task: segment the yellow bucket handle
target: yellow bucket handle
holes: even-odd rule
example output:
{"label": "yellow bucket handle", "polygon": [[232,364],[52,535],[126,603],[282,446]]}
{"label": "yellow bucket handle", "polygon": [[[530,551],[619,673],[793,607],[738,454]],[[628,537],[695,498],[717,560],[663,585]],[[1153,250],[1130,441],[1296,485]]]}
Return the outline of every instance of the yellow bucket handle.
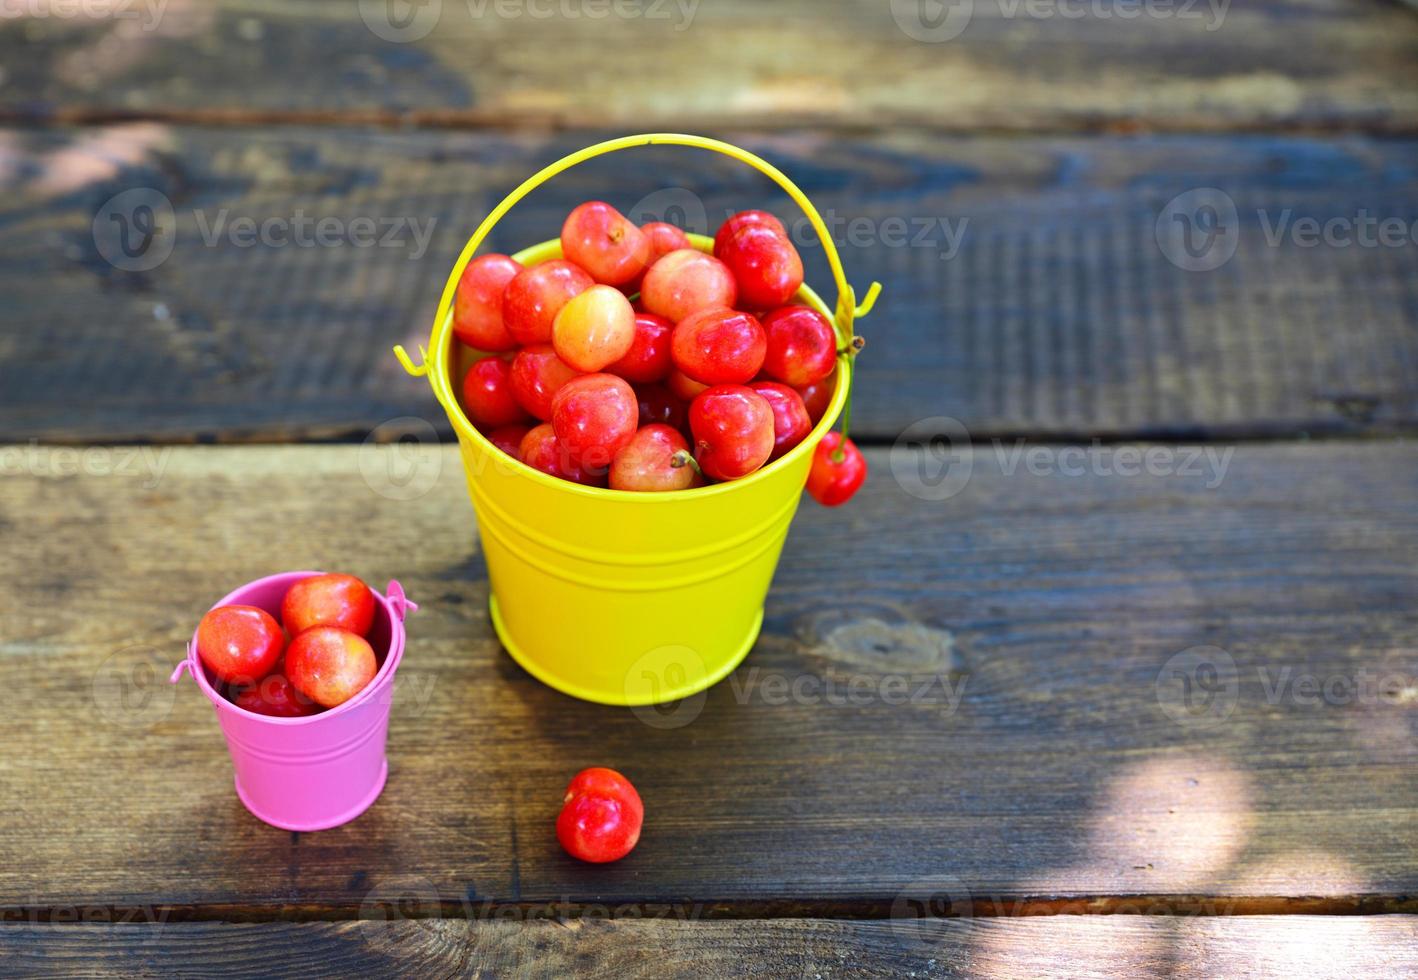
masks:
{"label": "yellow bucket handle", "polygon": [[[792,198],[812,224],[825,250],[838,292],[835,314],[836,325],[841,337],[849,342],[853,336],[855,319],[867,315],[874,305],[881,289],[880,282],[872,282],[861,304],[857,304],[854,290],[847,282],[838,253],[822,218],[804,193],[782,172],[759,156],[727,142],[688,134],[658,133],[627,136],[591,145],[564,157],[534,174],[504,198],[483,221],[465,245],[446,282],[431,334],[430,345],[436,351],[440,343],[439,330],[446,321],[463,271],[494,226],[515,204],[544,182],[579,163],[604,154],[633,147],[658,144],[690,146],[718,152],[748,164],[772,179]],[[421,346],[422,363],[416,366],[400,344],[394,348],[396,356],[409,375],[424,376],[430,368],[427,353]]]}

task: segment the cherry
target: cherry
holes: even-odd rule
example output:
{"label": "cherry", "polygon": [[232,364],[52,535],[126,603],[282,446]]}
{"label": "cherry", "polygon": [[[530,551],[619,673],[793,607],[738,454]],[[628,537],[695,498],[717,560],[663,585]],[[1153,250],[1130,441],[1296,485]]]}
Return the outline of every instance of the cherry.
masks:
{"label": "cherry", "polygon": [[774,416],[774,447],[770,457],[770,462],[779,458],[801,442],[811,431],[813,424],[801,397],[795,389],[781,383],[760,381],[749,385],[768,401]]}
{"label": "cherry", "polygon": [[691,248],[675,250],[656,261],[644,277],[641,300],[646,310],[677,323],[700,309],[734,306],[736,294],[734,277],[728,266],[714,257]]}
{"label": "cherry", "polygon": [[454,300],[454,332],[462,342],[480,351],[497,352],[514,348],[518,343],[504,326],[502,318],[503,293],[510,282],[524,267],[508,256],[494,253],[478,257],[466,266],[459,280]]}
{"label": "cherry", "polygon": [[804,275],[800,256],[787,238],[764,224],[751,224],[739,228],[727,239],[720,256],[732,272],[737,285],[739,305],[747,309],[772,310],[789,302],[802,284]]}
{"label": "cherry", "polygon": [[767,351],[763,365],[764,373],[791,386],[808,385],[825,377],[834,370],[837,356],[835,332],[830,322],[821,313],[806,306],[792,305],[773,310],[761,322],[767,338]]}
{"label": "cherry", "polygon": [[823,506],[839,506],[851,498],[863,484],[867,475],[867,462],[852,440],[843,438],[840,432],[828,432],[816,448],[806,487],[810,494]]}
{"label": "cherry", "polygon": [[557,442],[573,459],[589,469],[604,469],[636,433],[638,418],[638,401],[631,387],[625,380],[610,374],[598,373],[580,376],[570,381],[559,390],[553,400],[552,422]]}
{"label": "cherry", "polygon": [[787,231],[779,219],[770,213],[762,210],[749,210],[735,213],[723,223],[715,234],[713,254],[721,258],[729,240],[740,230],[751,225],[761,225],[769,228],[785,239],[788,239]]}
{"label": "cherry", "polygon": [[664,222],[650,222],[641,226],[641,230],[650,241],[650,256],[647,265],[651,265],[661,257],[675,250],[693,248],[692,244],[686,233],[674,225]]}
{"label": "cherry", "polygon": [[630,351],[635,335],[635,315],[630,303],[623,293],[610,286],[597,284],[569,300],[555,318],[553,329],[553,347],[562,361],[578,371],[595,372],[618,360]]}
{"label": "cherry", "polygon": [[468,372],[462,385],[463,405],[470,420],[481,429],[489,429],[524,421],[528,415],[516,397],[512,382],[512,366],[502,357],[492,356],[477,361]]}
{"label": "cherry", "polygon": [[662,385],[652,384],[634,386],[638,401],[638,422],[641,427],[652,424],[664,424],[683,432],[687,432],[687,404]]}
{"label": "cherry", "polygon": [[733,480],[754,472],[768,460],[774,447],[774,413],[768,401],[753,389],[740,385],[720,385],[705,389],[690,406],[689,418],[696,445],[695,455],[705,475],[717,480]]}
{"label": "cherry", "polygon": [[692,402],[696,396],[710,386],[692,379],[677,368],[672,368],[665,382],[666,388],[674,395],[686,403]]}
{"label": "cherry", "polygon": [[563,805],[556,822],[556,836],[567,853],[581,860],[594,863],[611,862],[624,857],[637,845],[643,824],[645,807],[630,781],[614,770],[597,767],[583,770],[570,781],[563,797]]}
{"label": "cherry", "polygon": [[796,389],[801,396],[807,409],[810,418],[814,425],[822,418],[831,402],[837,383],[835,367],[832,372],[822,379],[804,386],[797,386]]}
{"label": "cherry", "polygon": [[505,453],[515,459],[521,460],[520,446],[522,441],[531,428],[528,424],[511,424],[494,429],[485,433],[486,438]]}
{"label": "cherry", "polygon": [[629,351],[617,361],[605,367],[606,371],[632,382],[644,383],[661,381],[666,377],[672,365],[670,346],[673,324],[665,318],[648,313],[637,313],[634,319],[634,337]]}
{"label": "cherry", "polygon": [[668,425],[652,424],[640,428],[625,447],[614,457],[609,474],[609,485],[611,489],[634,491],[669,491],[686,489],[703,483],[702,477],[690,466],[677,467],[672,464],[675,454],[688,451],[688,443],[680,432]]}
{"label": "cherry", "polygon": [[320,712],[320,706],[297,691],[283,673],[273,673],[253,685],[239,689],[232,700],[239,707],[258,714],[274,717],[302,717]]}
{"label": "cherry", "polygon": [[588,469],[573,459],[556,438],[552,424],[544,423],[531,429],[524,438],[520,447],[521,460],[532,468],[556,477],[587,486],[604,486],[606,482],[606,471]]}
{"label": "cherry", "polygon": [[502,298],[503,324],[516,342],[524,345],[551,342],[555,317],[569,300],[594,285],[593,279],[581,268],[566,260],[552,260],[519,272],[508,284]]}
{"label": "cherry", "polygon": [[577,371],[561,361],[550,344],[537,344],[525,347],[517,353],[512,362],[511,381],[514,395],[521,406],[534,417],[543,421],[550,421],[554,394],[566,383],[579,375]]}
{"label": "cherry", "polygon": [[586,271],[599,283],[616,286],[632,282],[642,274],[650,259],[651,243],[644,232],[608,203],[591,200],[578,206],[565,218],[560,237],[563,256]]}
{"label": "cherry", "polygon": [[377,673],[377,662],[371,646],[362,636],[350,631],[330,626],[316,626],[301,633],[292,641],[286,655],[286,673],[292,685],[304,696],[327,708],[344,703],[365,688]]}
{"label": "cherry", "polygon": [[211,610],[202,617],[197,630],[197,651],[200,659],[217,678],[226,682],[251,684],[270,673],[285,647],[285,637],[277,621],[263,609],[247,605],[231,605]]}
{"label": "cherry", "polygon": [[285,628],[293,637],[314,626],[334,626],[362,635],[368,632],[375,614],[375,598],[366,584],[354,576],[342,574],[323,574],[305,578],[292,585],[283,598],[281,612]]}
{"label": "cherry", "polygon": [[702,310],[677,323],[672,338],[672,356],[676,367],[691,379],[707,384],[743,384],[753,379],[763,365],[766,349],[765,332],[757,319],[750,314],[722,308]]}

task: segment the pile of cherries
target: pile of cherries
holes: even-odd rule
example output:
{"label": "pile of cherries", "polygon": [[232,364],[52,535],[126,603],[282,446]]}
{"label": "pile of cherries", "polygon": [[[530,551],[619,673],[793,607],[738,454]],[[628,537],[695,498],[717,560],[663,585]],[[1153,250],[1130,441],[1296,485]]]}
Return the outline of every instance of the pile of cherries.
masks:
{"label": "pile of cherries", "polygon": [[[467,417],[502,451],[538,470],[583,485],[633,491],[673,491],[744,477],[788,452],[808,435],[827,409],[836,384],[837,337],[832,323],[813,308],[792,302],[803,281],[803,263],[780,220],[765,211],[744,211],[730,217],[716,232],[712,255],[695,249],[683,231],[662,221],[636,226],[609,204],[592,200],[573,209],[560,230],[563,257],[526,268],[506,254],[484,254],[466,265],[456,291],[453,328],[460,341],[485,356],[473,363],[462,384],[462,404]],[[817,448],[807,489],[823,504],[839,505],[851,497],[867,476],[865,460],[850,440],[831,432]]]}
{"label": "pile of cherries", "polygon": [[220,683],[223,693],[237,706],[259,714],[276,717],[304,717],[340,705],[363,690],[377,674],[378,660],[366,637],[375,617],[375,600],[370,589],[357,577],[340,574],[322,574],[303,579],[290,587],[283,598],[281,610],[285,630],[266,610],[251,605],[222,606],[205,613],[196,632],[198,657]]}

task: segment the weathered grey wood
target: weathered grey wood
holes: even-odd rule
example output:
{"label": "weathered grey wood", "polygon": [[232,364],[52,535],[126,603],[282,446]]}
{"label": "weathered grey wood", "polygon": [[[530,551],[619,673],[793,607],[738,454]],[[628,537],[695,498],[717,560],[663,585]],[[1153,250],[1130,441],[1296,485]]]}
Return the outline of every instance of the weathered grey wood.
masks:
{"label": "weathered grey wood", "polygon": [[[858,138],[814,132],[761,137],[732,133],[797,179],[833,225],[852,284],[885,283],[879,307],[860,327],[871,343],[861,358],[854,422],[860,438],[889,442],[914,421],[957,433],[946,416],[977,437],[1025,435],[1054,438],[1262,436],[1412,430],[1418,418],[1418,247],[1306,247],[1288,232],[1272,247],[1266,234],[1303,218],[1418,222],[1411,142],[1245,138],[939,139],[910,135]],[[388,348],[424,341],[446,273],[467,236],[502,195],[539,167],[596,138],[274,129],[231,131],[163,127],[7,134],[16,162],[0,212],[0,437],[20,439],[360,439],[388,420],[414,415],[449,431],[424,382],[404,376]],[[555,235],[566,210],[591,197],[650,214],[687,212],[701,229],[746,205],[795,212],[758,174],[711,154],[672,147],[628,152],[572,170],[527,200],[495,231],[491,247],[509,250]],[[1221,187],[1236,207],[1236,254],[1214,271],[1188,271],[1170,262],[1155,231],[1175,196],[1200,187]],[[150,271],[120,271],[103,258],[93,228],[116,229],[105,201],[126,190],[126,217],[138,204],[170,202],[176,223],[175,250]],[[308,225],[296,244],[249,244],[254,223],[274,220],[283,237],[301,217]],[[355,247],[345,231],[369,218],[390,247]],[[816,245],[804,244],[812,281],[830,295],[831,281]],[[332,245],[316,245],[316,220],[336,221]],[[245,217],[247,238],[221,230]]]}
{"label": "weathered grey wood", "polygon": [[[1412,911],[1418,872],[1418,783],[1413,779],[1418,623],[1414,616],[1418,451],[1405,441],[1242,447],[1224,459],[1106,451],[1012,458],[1012,446],[960,455],[939,499],[917,471],[872,450],[872,476],[859,499],[840,511],[803,506],[769,598],[763,638],[742,668],[679,716],[601,707],[568,699],[536,683],[500,651],[487,620],[485,574],[453,448],[403,458],[376,447],[164,448],[131,464],[111,450],[69,457],[49,448],[0,455],[0,533],[13,574],[0,594],[6,709],[0,716],[0,910],[169,909],[173,918],[346,917],[393,903],[448,915],[612,905],[671,915],[886,915],[900,903],[997,915],[1071,910],[1199,913]],[[320,834],[279,833],[247,815],[232,792],[229,762],[210,708],[191,685],[165,686],[202,609],[237,584],[281,569],[341,569],[379,583],[396,576],[425,608],[413,620],[390,736],[391,777],[382,799],[353,825]],[[590,764],[617,766],[637,783],[649,815],[637,852],[613,867],[582,866],[560,852],[551,830],[566,779]]]}
{"label": "weathered grey wood", "polygon": [[254,924],[193,923],[152,926],[0,926],[0,960],[10,977],[124,977],[140,969],[145,976],[264,976],[314,972],[371,976],[588,977],[740,977],[745,975],[827,977],[1172,977],[1184,980],[1219,977],[1402,977],[1418,970],[1418,923],[1413,916],[1184,918],[1070,915],[1038,918],[872,922],[816,920],[646,921],[596,917],[559,921],[381,921]]}
{"label": "weathered grey wood", "polygon": [[[405,6],[372,3],[167,0],[157,21],[146,14],[153,4],[122,5],[126,20],[20,16],[0,23],[5,72],[0,111],[7,118],[93,122],[123,116],[222,123],[341,120],[433,125],[604,126],[633,131],[738,126],[926,127],[954,131],[1353,129],[1413,133],[1418,126],[1418,26],[1404,6],[1382,0],[1278,0],[1129,5],[971,0],[943,8],[882,0],[792,0],[767,7],[755,0],[609,3],[436,0]],[[390,31],[386,13],[411,19],[409,36]]]}

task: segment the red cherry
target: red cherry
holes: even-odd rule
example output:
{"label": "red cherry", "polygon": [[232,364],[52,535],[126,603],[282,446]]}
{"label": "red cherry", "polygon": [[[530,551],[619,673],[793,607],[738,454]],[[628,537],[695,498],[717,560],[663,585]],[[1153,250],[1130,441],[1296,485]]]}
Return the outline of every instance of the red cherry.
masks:
{"label": "red cherry", "polygon": [[661,257],[675,250],[693,248],[692,244],[686,233],[674,225],[664,222],[650,222],[641,226],[641,230],[650,241],[650,256],[647,265],[652,264]]}
{"label": "red cherry", "polygon": [[524,424],[511,424],[494,429],[485,433],[486,438],[505,453],[515,459],[521,460],[520,446],[522,441],[530,430],[531,426]]}
{"label": "red cherry", "polygon": [[609,204],[599,201],[590,201],[577,206],[566,218],[561,231],[562,252],[565,258],[581,267],[599,283],[616,286],[631,282],[642,274],[650,258],[651,244],[645,233]]}
{"label": "red cherry", "polygon": [[494,428],[527,420],[527,414],[515,396],[511,379],[511,365],[501,357],[494,356],[481,359],[472,366],[465,377],[462,388],[463,405],[470,420],[481,429]]}
{"label": "red cherry", "polygon": [[314,626],[334,626],[362,635],[368,632],[375,614],[375,600],[371,591],[359,578],[350,575],[330,573],[308,577],[297,582],[288,589],[282,601],[282,618],[286,629],[293,637]]}
{"label": "red cherry", "polygon": [[598,373],[575,378],[560,389],[553,400],[552,422],[558,444],[585,467],[596,469],[608,468],[615,455],[633,438],[638,422],[638,401],[631,387],[625,380],[610,374]]}
{"label": "red cherry", "polygon": [[320,706],[297,691],[283,673],[273,673],[251,686],[241,688],[232,700],[239,707],[258,714],[274,717],[302,717],[320,712]]}
{"label": "red cherry", "polygon": [[763,363],[766,350],[765,333],[758,320],[750,314],[727,309],[710,309],[695,313],[678,323],[672,336],[672,356],[676,367],[691,379],[710,385],[746,383],[756,376]]}
{"label": "red cherry", "polygon": [[556,823],[557,838],[568,854],[587,862],[602,863],[618,860],[628,854],[638,843],[644,819],[644,806],[633,785],[621,774],[610,768],[587,768],[570,780],[563,798],[563,806]]}
{"label": "red cherry", "polygon": [[622,377],[629,381],[644,383],[661,381],[666,377],[672,365],[670,349],[670,339],[674,325],[665,318],[648,313],[637,313],[634,319],[634,337],[629,351],[617,361],[605,367],[606,372]]}
{"label": "red cherry", "polygon": [[555,318],[553,329],[553,347],[563,362],[579,371],[588,372],[599,371],[627,354],[631,348],[635,337],[635,314],[630,303],[621,292],[607,285],[595,285],[568,301]]}
{"label": "red cherry", "polygon": [[843,439],[840,432],[833,431],[828,433],[816,448],[807,483],[807,490],[817,501],[825,506],[838,506],[850,499],[862,485],[867,475],[867,463],[856,445],[849,439]]}
{"label": "red cherry", "polygon": [[727,239],[721,257],[732,272],[738,289],[738,304],[747,309],[770,310],[787,304],[802,285],[804,272],[800,256],[789,240],[764,224],[742,226]]}
{"label": "red cherry", "polygon": [[665,386],[672,394],[686,403],[690,403],[703,391],[710,386],[689,377],[677,368],[672,368],[665,382]]}
{"label": "red cherry", "polygon": [[520,448],[522,461],[533,468],[550,475],[582,485],[600,487],[606,485],[606,469],[594,470],[582,466],[561,446],[556,438],[552,424],[544,423],[531,429],[524,438]]}
{"label": "red cherry", "polygon": [[795,388],[802,397],[810,418],[814,425],[822,418],[831,402],[837,383],[835,367],[832,372],[819,381]]}
{"label": "red cherry", "polygon": [[741,229],[753,225],[761,225],[769,228],[785,239],[789,238],[787,232],[780,220],[770,213],[760,210],[747,210],[733,215],[722,224],[715,235],[713,250],[714,255],[721,258],[728,241]]}
{"label": "red cherry", "polygon": [[352,698],[366,687],[377,671],[377,662],[371,646],[362,636],[350,631],[331,626],[316,626],[301,633],[292,641],[286,655],[286,673],[292,685],[304,696],[325,707],[334,707]]}
{"label": "red cherry", "polygon": [[561,386],[578,376],[578,372],[561,361],[550,344],[537,344],[522,348],[512,361],[511,381],[513,392],[519,404],[534,417],[543,421],[551,421],[552,399]]}
{"label": "red cherry", "polygon": [[763,365],[764,373],[791,386],[807,385],[819,380],[833,371],[836,363],[836,335],[830,322],[821,313],[806,306],[792,305],[774,310],[761,321],[767,338],[767,351]]}
{"label": "red cherry", "polygon": [[285,645],[285,638],[280,626],[270,614],[256,606],[232,605],[211,610],[202,617],[197,630],[197,651],[200,659],[219,680],[232,683],[251,684],[269,674],[279,658]]}
{"label": "red cherry", "polygon": [[749,386],[764,397],[769,403],[774,415],[774,447],[769,461],[776,460],[798,444],[810,433],[813,425],[801,397],[795,389],[777,382],[755,382]]}
{"label": "red cherry", "polygon": [[671,464],[676,453],[689,450],[687,442],[680,432],[668,425],[652,424],[639,429],[628,444],[615,456],[609,475],[609,485],[611,489],[634,491],[669,491],[685,489],[703,484],[703,478],[690,466],[675,467]]}
{"label": "red cherry", "polygon": [[735,306],[736,291],[734,277],[728,266],[716,258],[691,248],[675,250],[656,261],[643,278],[641,302],[647,310],[677,323],[698,310]]}
{"label": "red cherry", "polygon": [[768,401],[753,389],[740,385],[721,385],[708,388],[698,396],[690,406],[689,418],[696,445],[695,455],[705,475],[716,480],[733,480],[754,472],[768,460],[774,447],[774,413]]}
{"label": "red cherry", "polygon": [[502,318],[502,298],[507,285],[524,267],[508,256],[494,253],[477,257],[465,267],[456,290],[454,305],[454,332],[462,342],[480,351],[494,352],[512,349],[518,343],[504,326]]}
{"label": "red cherry", "polygon": [[516,342],[523,345],[548,343],[552,340],[554,319],[562,307],[574,297],[595,284],[590,275],[569,261],[553,260],[524,270],[510,281],[503,295],[503,324]]}
{"label": "red cherry", "polygon": [[641,427],[652,424],[664,424],[683,432],[687,432],[687,403],[671,393],[668,389],[660,384],[633,386],[637,395],[639,412],[638,423]]}

